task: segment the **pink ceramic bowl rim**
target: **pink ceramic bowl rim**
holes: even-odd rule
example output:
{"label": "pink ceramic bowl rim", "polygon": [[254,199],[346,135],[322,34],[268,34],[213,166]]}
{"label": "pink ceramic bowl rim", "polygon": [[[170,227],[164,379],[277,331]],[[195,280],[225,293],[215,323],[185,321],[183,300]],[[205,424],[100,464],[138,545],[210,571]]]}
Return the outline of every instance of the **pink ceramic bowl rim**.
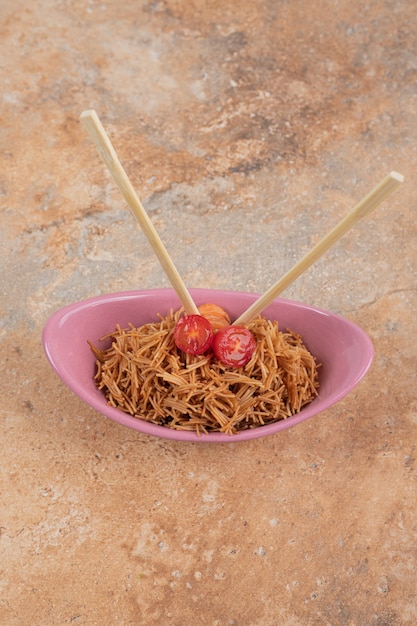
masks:
{"label": "pink ceramic bowl rim", "polygon": [[[338,315],[304,303],[278,298],[262,314],[271,319],[284,318],[294,322],[284,324],[302,335],[308,347],[322,364],[323,387],[316,399],[297,414],[285,420],[228,435],[221,433],[209,433],[198,436],[195,432],[180,431],[157,425],[132,416],[106,404],[104,396],[93,384],[94,358],[87,345],[87,339],[95,341],[114,329],[119,319],[104,319],[94,335],[93,330],[96,326],[102,310],[118,308],[122,310],[155,302],[152,316],[141,323],[154,319],[162,303],[167,303],[169,307],[160,314],[168,313],[169,308],[178,308],[177,297],[173,289],[152,289],[136,291],[126,291],[101,295],[68,305],[56,311],[47,321],[43,329],[42,342],[47,359],[55,372],[68,387],[91,407],[117,423],[149,435],[172,440],[205,443],[233,443],[268,436],[299,424],[324,411],[342,399],[360,382],[370,368],[374,354],[372,342],[365,332],[354,323]],[[204,302],[215,302],[226,307],[233,317],[243,311],[259,296],[255,293],[207,289],[189,289],[198,306]],[[86,359],[92,374],[77,381],[77,365],[85,367]],[[87,335],[82,336],[83,322],[89,318],[86,326],[89,330]],[[77,353],[78,349],[86,353],[84,359]]]}

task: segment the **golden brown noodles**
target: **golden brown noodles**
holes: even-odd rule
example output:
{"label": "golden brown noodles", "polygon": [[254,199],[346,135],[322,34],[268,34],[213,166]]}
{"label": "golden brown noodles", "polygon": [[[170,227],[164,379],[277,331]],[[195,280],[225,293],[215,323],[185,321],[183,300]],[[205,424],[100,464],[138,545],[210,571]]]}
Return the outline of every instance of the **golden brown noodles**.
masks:
{"label": "golden brown noodles", "polygon": [[217,431],[229,434],[288,418],[317,396],[319,385],[316,361],[304,345],[300,336],[291,331],[280,332],[277,323],[259,317],[248,325],[257,342],[256,352],[246,366],[237,369],[225,366],[210,354],[196,356],[182,353],[174,344],[173,333],[180,312],[137,328],[132,325],[125,329],[119,327],[104,339],[112,338],[112,346],[102,351],[88,342],[97,360],[96,385],[104,392],[109,404],[138,418],[171,428],[205,433]]}

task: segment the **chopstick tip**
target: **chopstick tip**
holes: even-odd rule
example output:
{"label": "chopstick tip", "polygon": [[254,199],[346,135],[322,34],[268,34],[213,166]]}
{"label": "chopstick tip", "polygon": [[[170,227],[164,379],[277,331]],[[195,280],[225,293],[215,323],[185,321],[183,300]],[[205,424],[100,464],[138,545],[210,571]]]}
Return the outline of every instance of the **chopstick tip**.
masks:
{"label": "chopstick tip", "polygon": [[394,179],[400,183],[402,183],[404,180],[404,176],[401,174],[395,171],[391,171],[390,176]]}
{"label": "chopstick tip", "polygon": [[94,109],[88,109],[86,110],[85,110],[81,113],[80,118],[82,120],[86,118],[90,118],[98,115]]}

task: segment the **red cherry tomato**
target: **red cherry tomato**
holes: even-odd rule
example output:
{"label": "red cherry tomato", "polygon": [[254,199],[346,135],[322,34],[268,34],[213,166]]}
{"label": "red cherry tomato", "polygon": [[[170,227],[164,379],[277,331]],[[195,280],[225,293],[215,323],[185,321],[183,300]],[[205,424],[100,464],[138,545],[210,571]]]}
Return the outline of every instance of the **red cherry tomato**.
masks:
{"label": "red cherry tomato", "polygon": [[236,367],[244,366],[251,358],[256,348],[256,342],[252,333],[246,327],[234,326],[232,325],[221,329],[214,335],[213,344],[213,351],[216,357],[223,363],[229,366]]}
{"label": "red cherry tomato", "polygon": [[174,330],[174,340],[177,347],[184,352],[196,355],[202,354],[210,348],[213,338],[213,331],[210,323],[207,319],[200,315],[194,314],[186,315],[180,318],[177,323]]}

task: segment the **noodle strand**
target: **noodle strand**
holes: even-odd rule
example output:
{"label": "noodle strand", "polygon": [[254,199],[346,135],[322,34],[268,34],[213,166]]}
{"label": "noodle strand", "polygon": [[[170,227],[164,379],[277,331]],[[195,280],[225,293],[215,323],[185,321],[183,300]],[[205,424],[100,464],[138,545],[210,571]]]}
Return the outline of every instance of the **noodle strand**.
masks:
{"label": "noodle strand", "polygon": [[174,329],[180,313],[171,313],[166,317],[161,317],[159,321],[136,328],[131,324],[123,330],[118,324],[114,332],[101,339],[111,341],[111,346],[104,351],[89,343],[96,360],[95,384],[105,395],[109,404],[140,419],[179,430],[191,430],[199,434],[217,431],[231,434],[287,418],[297,413],[318,395],[319,384],[316,360],[306,348],[300,336],[291,331],[280,332],[277,322],[258,318],[247,324],[257,342],[256,351],[247,365],[241,368],[230,368],[219,362],[210,354],[196,356],[182,353],[175,345],[173,338]]}

